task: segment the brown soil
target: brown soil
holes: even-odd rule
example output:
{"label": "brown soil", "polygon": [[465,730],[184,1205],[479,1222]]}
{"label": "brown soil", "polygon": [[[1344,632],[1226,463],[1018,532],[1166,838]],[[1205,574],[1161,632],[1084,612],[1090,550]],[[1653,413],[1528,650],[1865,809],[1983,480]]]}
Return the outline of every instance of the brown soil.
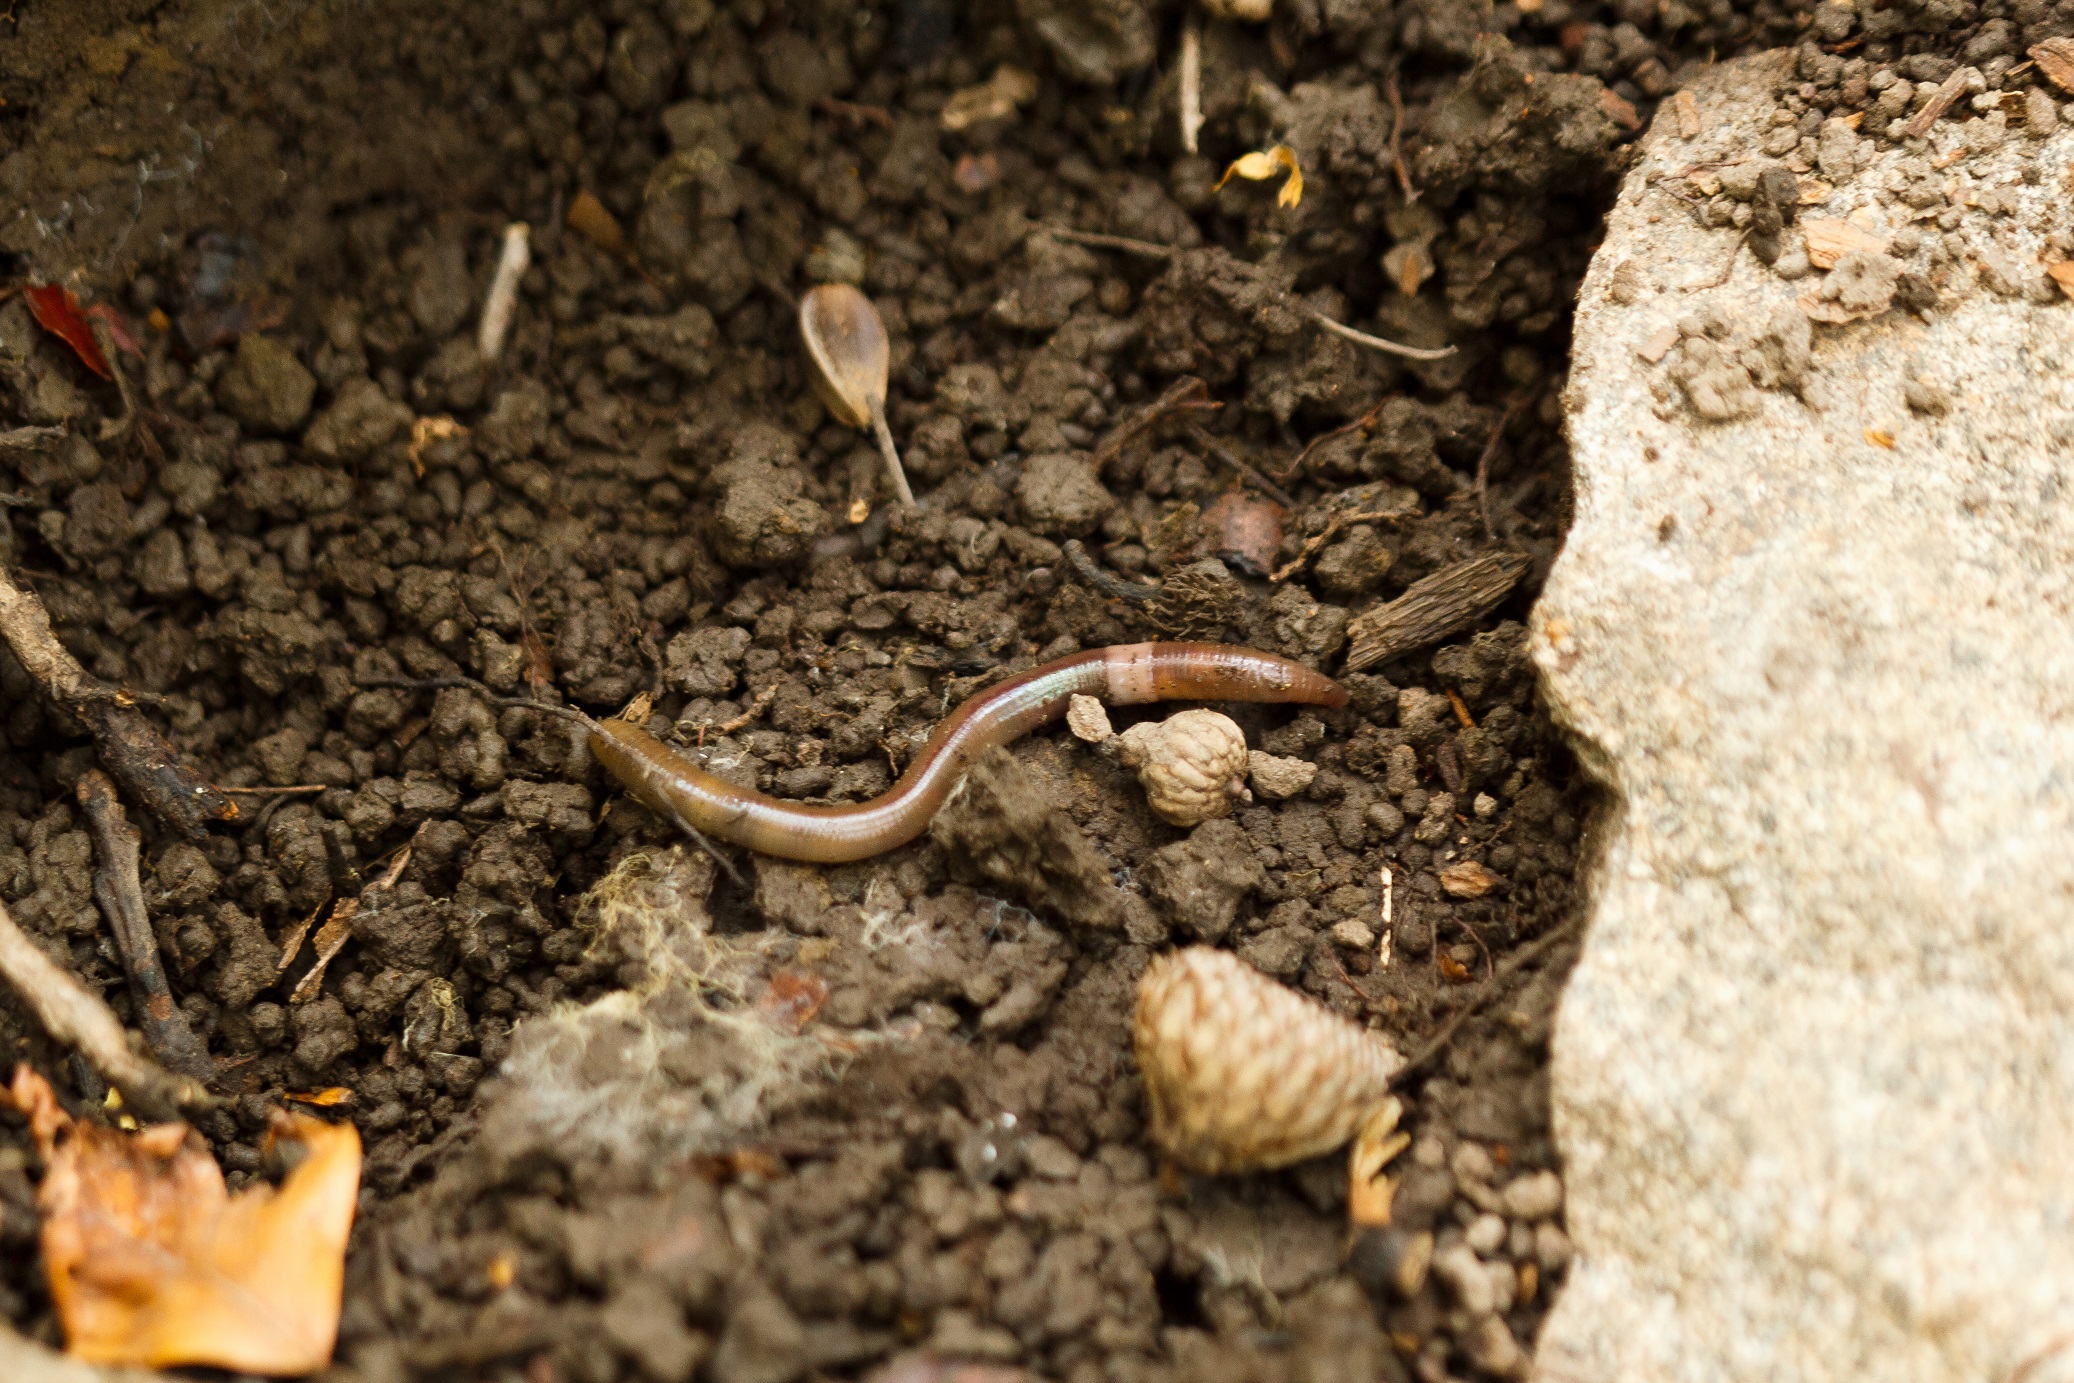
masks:
{"label": "brown soil", "polygon": [[[1286,2],[1273,26],[1205,29],[1203,155],[1180,151],[1174,114],[1181,7],[1114,0],[412,4],[21,0],[0,18],[0,243],[10,283],[65,281],[138,324],[138,420],[14,299],[0,306],[0,426],[62,425],[61,442],[0,452],[0,557],[25,573],[90,671],[148,693],[179,751],[223,786],[317,789],[247,797],[244,820],[191,841],[145,822],[147,901],[179,1003],[218,1061],[228,1108],[200,1122],[234,1181],[265,1174],[258,1138],[285,1093],[344,1086],[369,1152],[335,1377],[783,1383],[941,1356],[1061,1378],[1400,1378],[1515,1371],[1568,1258],[1559,1218],[1505,1185],[1558,1164],[1548,1128],[1545,1042],[1568,947],[1506,959],[1570,919],[1586,790],[1536,705],[1519,623],[1560,538],[1568,495],[1558,421],[1568,307],[1624,148],[1681,55],[1800,36],[1814,5],[1465,4]],[[927,840],[853,867],[814,869],[737,855],[734,880],[615,789],[563,720],[473,693],[363,685],[462,676],[606,713],[651,692],[655,725],[722,772],[785,796],[851,801],[881,790],[947,708],[1004,676],[1077,649],[1159,636],[1222,637],[1337,670],[1350,616],[1492,546],[1530,555],[1529,578],[1482,627],[1352,676],[1348,710],[1232,709],[1255,747],[1320,766],[1308,789],[1184,832],[1152,817],[1131,774],[1058,729],[989,764]],[[1418,1052],[1394,1230],[1348,1239],[1340,1163],[1185,1185],[1159,1179],[1126,1036],[1134,979],[1160,948],[1217,944]],[[128,1017],[129,989],[91,891],[92,848],[69,791],[93,752],[0,651],[0,900]],[[852,501],[877,498],[877,454],[814,400],[793,326],[794,294],[825,277],[862,279],[894,337],[892,422],[925,509],[852,529]],[[34,1165],[17,1122],[0,1115],[0,1323],[58,1342],[35,1253]],[[535,228],[510,346],[484,362],[474,325],[507,222]],[[329,900],[359,896],[406,845],[410,862],[299,1000],[315,954],[282,947]],[[1008,62],[1040,77],[1021,115],[943,132],[943,105]],[[0,1041],[85,1105],[95,1082],[0,997]],[[1212,187],[1230,157],[1278,141],[1298,152],[1304,199],[1278,209],[1272,183]],[[1184,374],[1220,405],[1102,444]],[[1410,364],[1318,331],[1310,311],[1457,355]],[[1296,501],[1279,540],[1263,521],[1227,457],[1276,478]],[[1161,598],[1119,601],[1074,576],[1066,539]],[[565,225],[583,193],[625,228],[619,254]],[[1404,1286],[1403,1248],[1425,1230],[1454,1267]],[[1170,246],[1166,257],[1054,240],[1045,223]],[[1463,1242],[1496,1269],[1483,1303],[1458,1280]],[[1441,883],[1464,860],[1498,877],[1481,897]],[[1378,964],[1386,869],[1394,924]]]}

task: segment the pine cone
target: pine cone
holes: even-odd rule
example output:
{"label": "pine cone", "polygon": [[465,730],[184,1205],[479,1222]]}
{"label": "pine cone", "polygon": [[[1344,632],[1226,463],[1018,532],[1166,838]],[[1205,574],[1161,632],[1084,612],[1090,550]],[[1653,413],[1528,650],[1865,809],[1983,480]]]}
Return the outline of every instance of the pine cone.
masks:
{"label": "pine cone", "polygon": [[1133,726],[1115,739],[1120,760],[1136,770],[1152,810],[1171,824],[1187,827],[1230,814],[1234,801],[1248,795],[1243,783],[1250,764],[1244,736],[1238,725],[1223,714],[1205,709],[1184,710],[1160,722],[1144,722]]}
{"label": "pine cone", "polygon": [[1153,1140],[1183,1170],[1212,1175],[1278,1168],[1323,1154],[1347,1142],[1388,1097],[1388,1082],[1404,1060],[1386,1040],[1256,971],[1228,952],[1193,946],[1155,960],[1140,981],[1133,1041],[1147,1092]]}

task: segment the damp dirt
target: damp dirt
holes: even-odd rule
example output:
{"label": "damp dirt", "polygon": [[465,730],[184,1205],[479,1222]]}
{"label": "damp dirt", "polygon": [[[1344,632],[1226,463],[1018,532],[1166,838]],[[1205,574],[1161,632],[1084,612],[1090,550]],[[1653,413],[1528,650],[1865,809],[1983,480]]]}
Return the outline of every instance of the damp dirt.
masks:
{"label": "damp dirt", "polygon": [[[1802,43],[1801,85],[1781,93],[1781,157],[1830,158],[1837,108],[1901,119],[1971,54],[1998,87],[2060,5],[1899,4],[1863,16],[1836,4],[1282,4],[1269,24],[1204,24],[1199,153],[1179,140],[1181,7],[1114,0],[393,4],[21,0],[0,17],[0,263],[8,286],[62,281],[125,324],[132,408],[11,296],[0,302],[0,426],[54,429],[0,448],[0,544],[89,672],[139,691],[181,755],[240,801],[241,817],[190,839],[145,818],[145,897],[170,984],[226,1099],[198,1123],[234,1183],[266,1175],[267,1109],[300,1097],[358,1125],[369,1151],[334,1378],[788,1383],[795,1378],[1396,1379],[1519,1375],[1569,1256],[1544,1080],[1591,797],[1537,703],[1520,624],[1563,534],[1568,490],[1559,424],[1569,306],[1630,139],[1694,56]],[[605,715],[646,694],[654,730],[722,775],[785,797],[854,802],[884,790],[948,709],[1006,676],[1077,650],[1155,637],[1224,638],[1340,672],[1352,621],[1458,562],[1517,553],[1526,577],[1477,622],[1349,674],[1346,709],[1229,708],[1255,750],[1316,767],[1188,831],[1159,821],[1126,768],[1057,727],[988,759],[924,840],[860,864],[818,869],[729,852],[727,873],[616,788],[565,719],[510,703],[545,698]],[[1412,1058],[1392,1227],[1350,1234],[1341,1162],[1197,1182],[1161,1175],[1127,1038],[1134,984],[1155,953],[1213,944],[1379,1032]],[[92,895],[93,845],[72,793],[92,747],[0,651],[0,898],[46,948],[134,1020],[121,959]],[[889,420],[923,508],[888,511],[878,450],[818,402],[795,331],[796,296],[816,280],[859,283],[892,337]],[[18,1120],[0,1114],[0,1322],[59,1344],[36,1256],[35,1166]],[[510,337],[486,355],[477,321],[511,221],[532,227]],[[83,1109],[98,1090],[4,999],[0,1041]],[[1231,158],[1278,143],[1296,154],[1304,195],[1218,175]],[[1404,360],[1319,328],[1320,316],[1452,357]],[[1749,217],[1751,198],[1699,190],[1694,214]],[[361,906],[330,935],[308,924],[348,897]]]}

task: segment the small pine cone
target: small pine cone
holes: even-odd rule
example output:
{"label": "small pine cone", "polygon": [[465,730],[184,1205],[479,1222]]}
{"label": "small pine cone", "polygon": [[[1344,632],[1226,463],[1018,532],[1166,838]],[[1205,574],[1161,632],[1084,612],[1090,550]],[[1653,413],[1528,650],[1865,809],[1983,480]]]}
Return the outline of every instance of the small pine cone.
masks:
{"label": "small pine cone", "polygon": [[1147,1090],[1152,1139],[1183,1170],[1212,1175],[1278,1168],[1326,1153],[1348,1141],[1388,1097],[1388,1082],[1404,1060],[1387,1041],[1251,968],[1228,952],[1193,946],[1155,960],[1141,980],[1134,1021],[1134,1047]]}
{"label": "small pine cone", "polygon": [[1178,713],[1161,722],[1136,724],[1116,739],[1118,755],[1125,764],[1136,769],[1152,810],[1173,825],[1187,827],[1230,814],[1234,800],[1248,795],[1242,783],[1250,765],[1244,735],[1236,723],[1218,712],[1193,708]]}

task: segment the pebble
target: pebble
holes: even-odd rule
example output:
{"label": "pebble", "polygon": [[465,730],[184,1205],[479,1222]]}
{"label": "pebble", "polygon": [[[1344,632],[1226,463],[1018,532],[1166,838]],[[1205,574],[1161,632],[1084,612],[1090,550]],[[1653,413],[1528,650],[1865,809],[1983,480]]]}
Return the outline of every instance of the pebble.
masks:
{"label": "pebble", "polygon": [[1450,1161],[1450,1169],[1458,1182],[1485,1184],[1493,1179],[1497,1170],[1488,1152],[1481,1144],[1465,1141],[1456,1147]]}
{"label": "pebble", "polygon": [[1336,944],[1348,950],[1365,951],[1375,945],[1376,935],[1366,923],[1356,918],[1347,918],[1334,925],[1330,934]]}
{"label": "pebble", "polygon": [[1548,1219],[1557,1213],[1563,1203],[1563,1187],[1560,1177],[1553,1172],[1543,1171],[1518,1177],[1503,1188],[1502,1196],[1507,1215],[1519,1220],[1532,1221]]}
{"label": "pebble", "polygon": [[1489,1256],[1496,1253],[1506,1241],[1509,1227],[1505,1219],[1495,1214],[1485,1213],[1479,1215],[1465,1230],[1464,1241],[1480,1255]]}
{"label": "pebble", "polygon": [[1484,1373],[1500,1376],[1512,1376],[1522,1371],[1527,1357],[1504,1320],[1498,1316],[1491,1315],[1480,1321],[1462,1339],[1464,1354],[1473,1366]]}
{"label": "pebble", "polygon": [[1430,1269],[1450,1290],[1458,1304],[1472,1316],[1490,1315],[1498,1306],[1491,1276],[1474,1250],[1465,1242],[1458,1241],[1436,1251]]}

